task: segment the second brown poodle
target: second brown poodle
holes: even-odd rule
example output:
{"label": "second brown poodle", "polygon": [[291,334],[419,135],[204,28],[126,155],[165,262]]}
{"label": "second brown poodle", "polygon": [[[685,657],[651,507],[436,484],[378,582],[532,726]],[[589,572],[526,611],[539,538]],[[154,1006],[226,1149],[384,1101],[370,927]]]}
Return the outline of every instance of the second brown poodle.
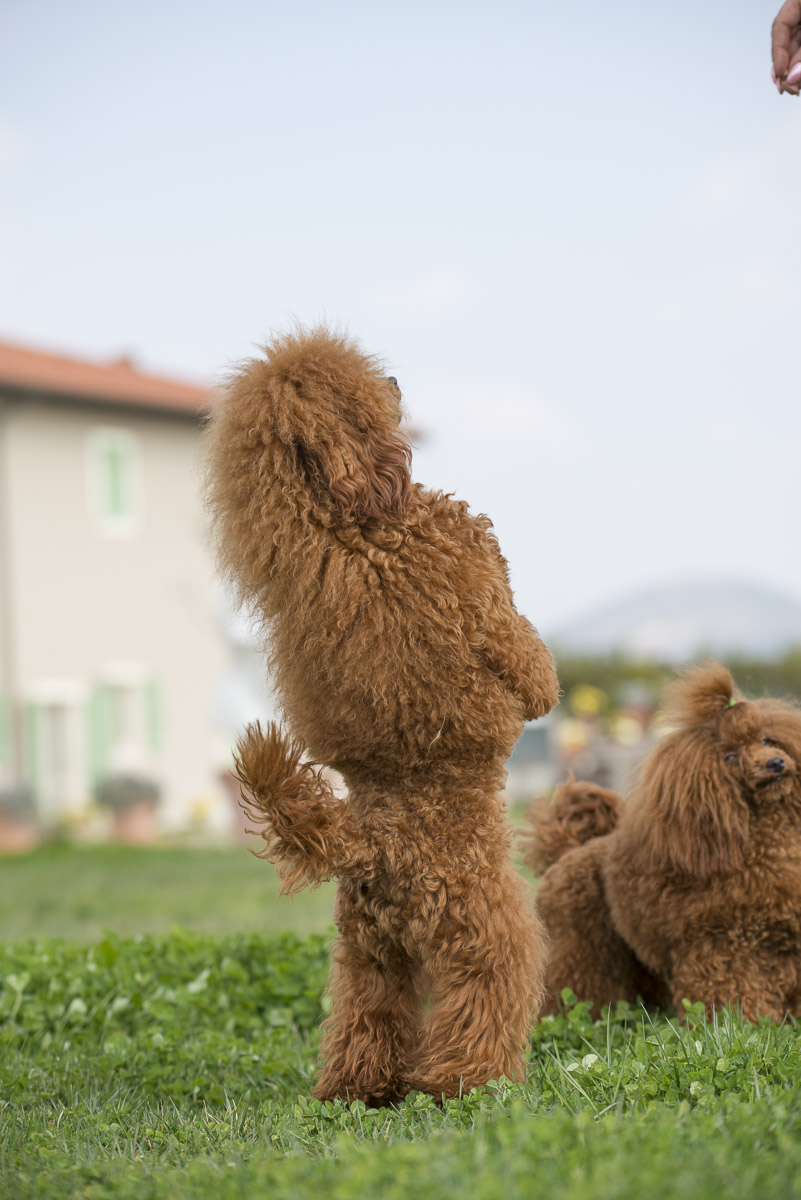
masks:
{"label": "second brown poodle", "polygon": [[703,1003],[708,1012],[728,1004],[739,1006],[748,1019],[801,1012],[801,710],[776,700],[744,700],[736,693],[730,674],[719,664],[688,670],[667,695],[666,716],[675,728],[645,760],[629,803],[591,784],[567,782],[549,807],[539,806],[533,812],[534,835],[527,851],[528,864],[544,874],[537,897],[551,941],[546,1005],[554,1011],[564,988],[593,1003],[596,1016],[602,1006],[622,999],[663,1006],[672,1002],[682,1016],[684,1000]]}
{"label": "second brown poodle", "polygon": [[[408,445],[400,428],[400,392],[378,362],[346,339],[319,330],[278,339],[236,376],[213,416],[210,452],[210,495],[224,568],[269,629],[274,674],[291,734],[253,726],[239,744],[238,771],[252,814],[263,825],[264,855],[276,861],[286,890],[338,877],[331,1014],[326,1023],[316,1095],[388,1103],[414,1088],[450,1097],[499,1075],[520,1078],[530,1022],[540,999],[544,956],[540,929],[510,860],[510,833],[500,793],[505,762],[526,721],[545,714],[558,699],[552,658],[532,627],[515,609],[503,559],[487,518],[471,516],[465,504],[410,482]],[[347,783],[348,800],[336,796],[315,763],[337,768]]]}

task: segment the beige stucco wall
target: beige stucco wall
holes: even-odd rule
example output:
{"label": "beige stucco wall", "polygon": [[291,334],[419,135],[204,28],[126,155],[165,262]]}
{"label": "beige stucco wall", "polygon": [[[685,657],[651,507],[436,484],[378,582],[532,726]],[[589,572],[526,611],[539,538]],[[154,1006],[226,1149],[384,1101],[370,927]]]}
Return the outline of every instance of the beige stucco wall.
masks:
{"label": "beige stucco wall", "polygon": [[[141,668],[158,680],[164,734],[151,766],[164,787],[163,823],[177,827],[205,803],[223,825],[227,819],[227,804],[217,777],[222,755],[210,719],[210,698],[228,653],[212,620],[213,563],[206,539],[199,478],[200,430],[192,419],[104,406],[84,406],[30,399],[6,405],[6,457],[11,591],[7,599],[15,632],[17,689],[27,701],[51,687],[69,681],[88,693],[114,669]],[[90,493],[90,441],[101,429],[127,431],[135,437],[141,469],[141,520],[129,536],[107,536],[93,515]]]}

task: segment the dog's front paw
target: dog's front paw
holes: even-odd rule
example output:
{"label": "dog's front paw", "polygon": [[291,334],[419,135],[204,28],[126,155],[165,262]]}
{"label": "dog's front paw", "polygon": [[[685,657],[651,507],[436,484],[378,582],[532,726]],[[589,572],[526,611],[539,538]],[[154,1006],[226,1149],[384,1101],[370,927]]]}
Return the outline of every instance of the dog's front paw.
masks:
{"label": "dog's front paw", "polygon": [[560,691],[555,675],[553,681],[548,681],[543,688],[530,696],[524,715],[527,720],[534,720],[544,716],[558,704],[560,697]]}

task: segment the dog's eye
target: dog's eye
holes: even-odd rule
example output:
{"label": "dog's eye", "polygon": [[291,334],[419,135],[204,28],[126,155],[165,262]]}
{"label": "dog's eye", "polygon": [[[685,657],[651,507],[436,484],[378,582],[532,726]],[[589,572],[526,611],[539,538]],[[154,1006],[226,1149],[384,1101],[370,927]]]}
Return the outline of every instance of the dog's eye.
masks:
{"label": "dog's eye", "polygon": [[725,754],[725,761],[735,761],[738,756],[738,751],[733,751]]}
{"label": "dog's eye", "polygon": [[779,744],[776,741],[768,737],[764,737],[762,740],[762,744],[768,746],[775,746]]}

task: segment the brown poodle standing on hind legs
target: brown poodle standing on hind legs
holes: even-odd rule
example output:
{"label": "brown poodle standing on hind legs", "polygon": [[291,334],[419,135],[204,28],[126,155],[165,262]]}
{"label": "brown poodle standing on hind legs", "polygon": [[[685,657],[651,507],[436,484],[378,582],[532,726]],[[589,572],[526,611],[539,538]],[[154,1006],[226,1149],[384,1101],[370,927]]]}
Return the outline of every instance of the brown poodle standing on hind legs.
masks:
{"label": "brown poodle standing on hind legs", "polygon": [[[286,892],[336,876],[338,940],[333,951],[331,1013],[325,1024],[316,1095],[390,1104],[414,1089],[451,1097],[501,1075],[519,1080],[531,1021],[541,997],[544,952],[541,929],[511,862],[511,837],[501,797],[504,764],[524,725],[556,704],[558,689],[552,657],[528,621],[516,612],[503,559],[487,518],[470,516],[466,504],[411,483],[397,382],[349,339],[319,329],[278,338],[234,376],[212,419],[209,449],[209,495],[223,569],[269,633],[270,661],[290,732],[252,725],[238,745],[237,771],[252,819],[263,822],[264,856],[276,861]],[[320,772],[320,763],[337,769],[347,783],[348,800],[337,797]]]}
{"label": "brown poodle standing on hind legs", "polygon": [[525,858],[543,877],[536,897],[550,938],[546,1006],[553,1012],[565,987],[592,1004],[596,1016],[604,1004],[641,998],[660,1008],[672,1002],[681,1016],[684,1000],[703,1003],[708,1013],[727,1004],[741,1007],[746,1018],[801,1016],[801,709],[773,699],[744,700],[735,690],[731,675],[718,663],[689,669],[668,691],[664,714],[673,728],[644,761],[627,804],[607,789],[570,780],[558,790],[551,806],[537,806],[530,815],[535,829]]}

